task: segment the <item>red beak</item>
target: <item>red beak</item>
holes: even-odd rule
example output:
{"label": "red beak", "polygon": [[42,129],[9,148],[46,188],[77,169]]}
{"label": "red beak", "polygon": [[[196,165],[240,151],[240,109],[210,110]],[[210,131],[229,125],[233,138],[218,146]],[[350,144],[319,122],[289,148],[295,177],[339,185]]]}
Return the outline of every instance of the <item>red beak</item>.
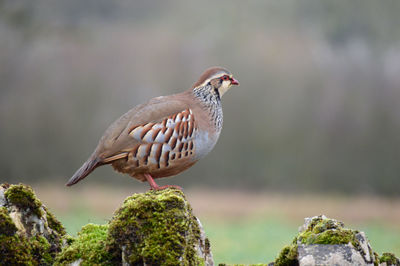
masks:
{"label": "red beak", "polygon": [[232,77],[231,80],[231,84],[234,85],[239,85],[238,79],[237,81],[236,79]]}

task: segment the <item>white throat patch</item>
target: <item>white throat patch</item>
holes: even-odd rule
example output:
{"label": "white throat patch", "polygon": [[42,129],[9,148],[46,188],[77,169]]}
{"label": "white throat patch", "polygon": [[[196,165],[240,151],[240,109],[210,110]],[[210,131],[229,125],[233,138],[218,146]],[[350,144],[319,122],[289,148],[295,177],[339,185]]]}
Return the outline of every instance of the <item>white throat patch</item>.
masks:
{"label": "white throat patch", "polygon": [[232,85],[231,86],[231,81],[227,80],[225,80],[225,82],[224,80],[218,90],[219,92],[221,98],[223,95],[224,94],[229,90]]}

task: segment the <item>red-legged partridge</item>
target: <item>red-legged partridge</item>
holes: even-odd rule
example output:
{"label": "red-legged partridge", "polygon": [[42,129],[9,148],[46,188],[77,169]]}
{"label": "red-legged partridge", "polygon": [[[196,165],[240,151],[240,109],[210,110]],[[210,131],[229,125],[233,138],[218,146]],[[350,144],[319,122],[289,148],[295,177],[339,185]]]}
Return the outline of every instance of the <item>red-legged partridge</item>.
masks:
{"label": "red-legged partridge", "polygon": [[116,171],[128,174],[141,181],[148,181],[152,189],[156,190],[165,188],[170,186],[159,187],[155,182],[154,178],[168,177],[186,170],[211,151],[218,139],[222,128],[223,116],[221,102],[221,96],[233,85],[239,84],[229,71],[220,67],[213,67],[206,70],[199,79],[190,89],[178,94],[153,98],[148,102],[135,107],[116,120],[106,131],[100,140],[96,149],[90,157],[72,177],[68,182],[67,186],[74,185],[92,172],[95,168],[110,163]]}

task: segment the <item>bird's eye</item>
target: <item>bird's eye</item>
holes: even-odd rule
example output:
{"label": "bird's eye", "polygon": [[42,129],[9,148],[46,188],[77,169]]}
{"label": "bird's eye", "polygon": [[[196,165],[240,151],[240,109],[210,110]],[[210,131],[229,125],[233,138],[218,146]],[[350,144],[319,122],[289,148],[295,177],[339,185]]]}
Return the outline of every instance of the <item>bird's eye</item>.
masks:
{"label": "bird's eye", "polygon": [[224,75],[226,76],[223,76],[223,80],[228,80],[229,79],[228,76]]}

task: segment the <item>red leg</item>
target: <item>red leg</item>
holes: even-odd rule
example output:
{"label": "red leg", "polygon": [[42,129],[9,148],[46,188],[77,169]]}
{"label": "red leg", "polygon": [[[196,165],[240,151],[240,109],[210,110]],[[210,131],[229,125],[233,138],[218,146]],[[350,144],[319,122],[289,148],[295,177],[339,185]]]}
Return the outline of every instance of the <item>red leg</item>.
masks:
{"label": "red leg", "polygon": [[151,188],[151,190],[162,190],[170,187],[180,189],[178,190],[182,190],[182,188],[178,186],[172,185],[158,186],[150,174],[144,174],[145,177],[149,184]]}

